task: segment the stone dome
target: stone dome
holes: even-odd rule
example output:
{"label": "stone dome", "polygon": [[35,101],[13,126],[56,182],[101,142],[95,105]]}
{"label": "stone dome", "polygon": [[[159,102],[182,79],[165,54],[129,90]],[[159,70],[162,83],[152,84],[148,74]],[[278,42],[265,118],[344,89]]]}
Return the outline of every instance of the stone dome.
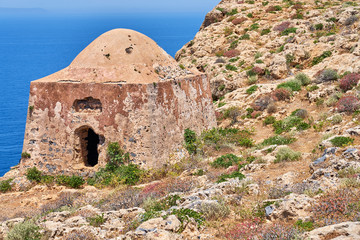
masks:
{"label": "stone dome", "polygon": [[75,83],[80,82],[87,83],[91,82],[98,83],[149,83],[156,82],[190,74],[192,73],[180,68],[175,60],[169,55],[150,38],[136,31],[125,29],[115,29],[103,34],[95,40],[78,55],[68,67],[58,72],[36,81],[43,82],[71,82]]}

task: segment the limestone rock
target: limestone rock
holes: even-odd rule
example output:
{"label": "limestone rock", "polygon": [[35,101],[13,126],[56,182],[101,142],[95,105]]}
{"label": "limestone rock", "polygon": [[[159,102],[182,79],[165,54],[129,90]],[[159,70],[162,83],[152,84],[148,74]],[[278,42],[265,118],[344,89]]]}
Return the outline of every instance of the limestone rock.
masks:
{"label": "limestone rock", "polygon": [[311,205],[315,200],[311,198],[306,195],[302,194],[301,195],[292,193],[284,198],[279,204],[279,206],[272,205],[273,211],[269,211],[269,214],[270,213],[268,218],[272,220],[273,221],[278,219],[287,220],[295,220],[300,219],[305,220],[309,220],[310,216]]}
{"label": "limestone rock", "polygon": [[305,234],[304,235],[305,238],[311,240],[335,239],[347,240],[351,240],[360,239],[360,222],[345,222],[343,223],[327,226],[320,228],[314,230]]}

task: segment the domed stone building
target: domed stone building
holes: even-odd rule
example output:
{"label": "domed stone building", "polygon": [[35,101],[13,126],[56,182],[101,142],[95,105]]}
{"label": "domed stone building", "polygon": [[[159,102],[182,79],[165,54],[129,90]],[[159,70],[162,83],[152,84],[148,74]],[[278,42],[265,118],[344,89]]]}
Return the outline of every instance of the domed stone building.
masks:
{"label": "domed stone building", "polygon": [[28,113],[24,140],[23,151],[29,153],[31,157],[22,159],[20,165],[22,169],[34,166],[49,173],[70,172],[80,170],[94,170],[107,164],[106,150],[109,142],[118,142],[131,156],[134,162],[146,168],[154,168],[159,167],[168,160],[169,156],[181,149],[184,130],[189,127],[197,132],[217,126],[213,107],[209,82],[206,75],[180,68],[177,62],[148,37],[132,30],[116,29],[103,34],[82,51],[68,67],[47,77],[31,82]]}

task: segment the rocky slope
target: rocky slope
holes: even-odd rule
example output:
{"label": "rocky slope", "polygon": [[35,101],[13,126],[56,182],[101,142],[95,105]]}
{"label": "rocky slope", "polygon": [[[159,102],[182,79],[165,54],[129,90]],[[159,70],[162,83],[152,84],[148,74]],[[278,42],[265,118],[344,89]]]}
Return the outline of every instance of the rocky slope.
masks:
{"label": "rocky slope", "polygon": [[[180,161],[169,161],[161,169],[144,172],[135,185],[125,187],[124,182],[100,182],[83,184],[79,190],[61,186],[61,181],[30,181],[28,176],[16,176],[16,169],[12,170],[0,184],[0,189],[8,192],[0,195],[2,206],[0,210],[0,236],[15,239],[17,233],[26,231],[36,239],[96,239],[294,239],[360,239],[360,156],[359,97],[360,63],[359,20],[360,8],[355,1],[235,1],[223,0],[207,16],[198,34],[176,54],[180,67],[196,68],[208,74],[211,80],[219,127],[198,135],[186,130],[184,147],[190,154]],[[12,189],[6,187],[6,178],[15,178],[8,183]],[[97,177],[106,179],[105,174]]]}
{"label": "rocky slope", "polygon": [[[255,67],[262,69],[258,81],[262,83],[292,77],[296,72],[305,71],[310,76],[327,67],[334,67],[341,73],[346,71],[359,72],[359,66],[358,62],[360,54],[359,35],[358,9],[355,2],[331,1],[306,1],[299,2],[276,0],[278,1],[247,1],[223,0],[207,15],[200,31],[196,34],[195,38],[182,48],[176,55],[176,59],[183,65],[187,67],[195,67],[210,75],[213,85],[213,93],[217,97],[246,85],[248,81],[246,71]],[[314,60],[328,50],[332,55],[325,60],[313,66]]]}

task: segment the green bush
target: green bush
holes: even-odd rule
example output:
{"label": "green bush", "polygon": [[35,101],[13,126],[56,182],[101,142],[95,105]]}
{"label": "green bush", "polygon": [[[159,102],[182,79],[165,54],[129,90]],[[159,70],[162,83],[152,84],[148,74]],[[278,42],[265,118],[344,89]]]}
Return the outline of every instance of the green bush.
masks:
{"label": "green bush", "polygon": [[147,211],[141,215],[141,222],[144,222],[151,219],[155,218],[160,217],[161,213],[162,212],[152,210],[151,211]]}
{"label": "green bush", "polygon": [[276,155],[276,158],[274,162],[275,163],[290,161],[295,161],[300,159],[301,157],[301,153],[299,152],[294,151],[291,149],[287,147],[284,147],[279,149]]}
{"label": "green bush", "polygon": [[239,138],[238,144],[239,146],[248,147],[248,148],[254,146],[254,140],[250,138],[245,137],[240,139]]}
{"label": "green bush", "polygon": [[302,86],[301,82],[296,80],[291,80],[287,81],[278,85],[277,88],[277,89],[281,88],[290,89],[293,91],[299,91],[301,90],[301,86]]}
{"label": "green bush", "polygon": [[251,69],[252,70],[247,71],[246,74],[248,77],[257,76],[257,73],[255,72]]}
{"label": "green bush", "polygon": [[299,83],[300,81],[302,85],[305,86],[309,85],[311,83],[311,79],[305,74],[303,73],[299,73],[295,75],[295,80],[299,81]]}
{"label": "green bush", "polygon": [[195,143],[196,143],[196,133],[193,131],[189,129],[185,129],[184,135],[185,143],[185,147],[189,153],[190,154],[196,153],[197,147]]}
{"label": "green bush", "polygon": [[258,23],[255,23],[250,26],[250,30],[256,30],[260,27]]}
{"label": "green bush", "polygon": [[93,217],[88,217],[87,220],[91,226],[95,227],[99,227],[104,223],[105,223],[104,213],[101,214],[103,215],[97,215]]}
{"label": "green bush", "polygon": [[24,221],[26,222],[16,224],[9,232],[6,239],[9,240],[39,240],[41,239],[41,235],[39,231],[40,229],[40,227],[39,227],[31,221],[30,220],[28,221]]}
{"label": "green bush", "polygon": [[261,147],[273,145],[287,145],[293,143],[295,140],[295,138],[291,138],[278,135],[274,136],[273,136],[266,139],[260,144]]}
{"label": "green bush", "polygon": [[286,36],[290,34],[291,33],[296,33],[297,29],[298,28],[292,27],[291,28],[287,28],[287,29],[281,32],[281,36]]}
{"label": "green bush", "polygon": [[277,121],[273,124],[274,130],[276,134],[281,134],[281,133],[290,131],[292,128],[296,127],[297,130],[305,130],[311,127],[310,125],[304,122],[303,123],[303,119],[297,116],[289,116],[283,120]]}
{"label": "green bush", "polygon": [[249,34],[245,34],[243,35],[238,39],[241,40],[249,40],[250,39],[250,35]]}
{"label": "green bush", "polygon": [[234,144],[239,146],[244,145],[249,145],[249,142],[251,142],[250,136],[252,135],[252,132],[246,129],[242,130],[241,130],[234,128],[225,128],[227,129],[219,128],[212,128],[214,129],[204,131],[201,135],[201,139],[205,145],[215,147],[215,149],[219,150],[222,145],[230,144]]}
{"label": "green bush", "polygon": [[0,192],[3,192],[4,193],[12,190],[11,183],[13,179],[10,179],[6,180],[0,181]]}
{"label": "green bush", "polygon": [[307,86],[306,89],[308,92],[311,92],[316,90],[320,88],[316,85],[310,85],[312,86]]}
{"label": "green bush", "polygon": [[353,138],[340,136],[341,137],[336,137],[330,140],[330,141],[333,145],[333,146],[337,147],[341,147],[345,146],[349,144],[351,144],[355,141],[354,140]]}
{"label": "green bush", "polygon": [[42,184],[49,185],[53,183],[55,178],[52,176],[47,175],[43,175],[41,178],[41,181],[40,181]]}
{"label": "green bush", "polygon": [[239,11],[235,8],[231,10],[231,11],[226,13],[227,16],[231,16],[237,14],[238,12]]}
{"label": "green bush", "polygon": [[27,169],[26,175],[27,179],[31,181],[40,182],[42,177],[42,172],[35,167],[32,167],[34,168]]}
{"label": "green bush", "polygon": [[314,28],[316,29],[314,30],[323,30],[324,27],[323,24],[319,23],[320,24],[315,24]]}
{"label": "green bush", "polygon": [[[105,185],[105,186],[121,184],[133,185],[137,183],[140,179],[143,174],[143,171],[137,165],[133,164],[124,165],[124,163],[130,161],[129,153],[124,154],[124,151],[120,149],[118,143],[114,143],[109,145],[108,150],[109,161],[105,167],[100,169],[95,175],[94,177],[88,179],[87,181],[89,185],[95,185],[100,186]],[[191,139],[191,134],[189,136],[185,136],[185,139]],[[191,133],[191,129],[189,131],[186,133]],[[73,182],[80,182],[79,180]]]}
{"label": "green bush", "polygon": [[281,11],[282,9],[282,7],[278,5],[277,5],[275,6],[274,7],[275,11]]}
{"label": "green bush", "polygon": [[31,158],[31,155],[29,153],[25,152],[24,151],[21,155],[22,158]]}
{"label": "green bush", "polygon": [[264,125],[268,125],[272,124],[276,122],[276,118],[273,116],[267,116],[264,120],[264,122],[263,120]]}
{"label": "green bush", "polygon": [[58,175],[56,178],[56,182],[60,185],[69,186],[67,187],[76,188],[76,189],[81,187],[85,182],[83,178],[79,176],[73,175],[70,177],[71,176],[62,175]]}
{"label": "green bush", "polygon": [[315,56],[312,62],[313,67],[315,65],[316,65],[321,62],[326,58],[331,56],[332,54],[332,52],[330,51],[324,51],[320,56],[316,57]]}
{"label": "green bush", "polygon": [[216,168],[227,168],[233,165],[238,163],[238,162],[242,159],[233,154],[227,154],[217,158],[213,163],[212,161],[211,166],[215,167]]}
{"label": "green bush", "polygon": [[170,215],[174,215],[179,219],[182,224],[180,231],[184,230],[184,226],[193,219],[199,226],[203,225],[205,220],[201,213],[199,213],[191,209],[186,209],[183,208],[179,209],[175,209],[171,211]]}
{"label": "green bush", "polygon": [[166,210],[167,210],[172,207],[177,205],[177,201],[181,199],[178,195],[171,195],[167,197],[166,198],[159,201],[151,197],[147,198],[143,203],[142,206],[145,210],[145,212],[141,217],[141,221],[143,222],[153,218],[159,217],[161,215],[161,211]]}
{"label": "green bush", "polygon": [[111,142],[113,143],[109,143],[107,150],[108,163],[107,164],[106,168],[111,171],[117,168],[117,166],[124,164],[130,161],[130,157],[129,153],[124,153],[124,152],[120,147],[119,143],[117,142]]}
{"label": "green bush", "polygon": [[261,32],[261,36],[269,34],[271,31],[270,29],[263,29]]}
{"label": "green bush", "polygon": [[220,175],[218,180],[217,183],[219,183],[227,181],[227,179],[235,178],[239,178],[239,180],[241,180],[245,178],[245,176],[241,173],[237,171],[234,172],[229,174],[224,174]]}
{"label": "green bush", "polygon": [[132,164],[128,164],[130,165],[125,165],[119,166],[115,172],[115,173],[118,177],[118,179],[121,183],[122,182],[127,185],[135,185],[140,179],[143,173],[143,172],[139,167],[138,165]]}
{"label": "green bush", "polygon": [[239,57],[235,57],[237,58],[233,58],[228,61],[233,63],[239,60]]}
{"label": "green bush", "polygon": [[228,64],[224,67],[228,70],[233,71],[237,71],[238,69],[238,68],[230,64]]}
{"label": "green bush", "polygon": [[254,85],[250,87],[246,90],[246,93],[250,95],[254,93],[258,88],[258,86],[256,85]]}

